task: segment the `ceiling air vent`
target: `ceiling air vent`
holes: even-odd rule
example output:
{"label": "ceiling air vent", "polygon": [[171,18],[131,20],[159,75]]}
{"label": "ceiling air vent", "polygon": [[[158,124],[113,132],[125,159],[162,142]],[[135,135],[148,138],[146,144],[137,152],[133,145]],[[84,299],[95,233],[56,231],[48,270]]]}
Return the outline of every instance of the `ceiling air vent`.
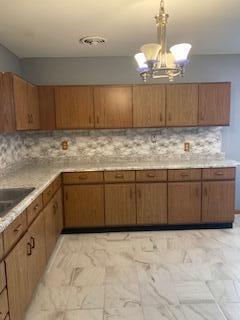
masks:
{"label": "ceiling air vent", "polygon": [[98,36],[88,36],[84,37],[79,40],[80,44],[91,46],[103,45],[105,44],[107,40],[105,38]]}

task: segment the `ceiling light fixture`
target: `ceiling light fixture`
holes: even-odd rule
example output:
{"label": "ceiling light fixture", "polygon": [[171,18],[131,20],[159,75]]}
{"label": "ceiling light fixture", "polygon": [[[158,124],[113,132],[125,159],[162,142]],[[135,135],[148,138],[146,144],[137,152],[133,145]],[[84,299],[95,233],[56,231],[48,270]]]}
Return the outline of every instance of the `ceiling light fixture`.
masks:
{"label": "ceiling light fixture", "polygon": [[189,63],[188,56],[191,48],[191,44],[187,43],[183,43],[175,45],[170,48],[170,52],[167,52],[166,30],[166,26],[168,21],[169,15],[165,13],[164,4],[164,0],[160,0],[160,9],[159,14],[155,17],[157,29],[158,37],[158,43],[150,43],[143,45],[140,49],[141,52],[136,54],[135,58],[138,64],[138,71],[142,78],[144,82],[146,82],[151,79],[168,78],[171,82],[175,77],[179,76],[184,77],[185,66]]}
{"label": "ceiling light fixture", "polygon": [[103,45],[108,41],[104,38],[99,36],[88,36],[84,37],[79,40],[80,44],[92,46]]}

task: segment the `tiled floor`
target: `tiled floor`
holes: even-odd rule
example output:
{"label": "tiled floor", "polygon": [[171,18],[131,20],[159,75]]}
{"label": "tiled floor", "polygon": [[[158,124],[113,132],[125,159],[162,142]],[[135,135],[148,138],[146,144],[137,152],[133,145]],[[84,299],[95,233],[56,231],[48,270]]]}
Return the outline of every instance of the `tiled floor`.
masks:
{"label": "tiled floor", "polygon": [[130,320],[240,320],[240,224],[236,222],[233,229],[215,230],[117,233],[100,234],[70,235],[61,236],[55,251],[26,316],[26,320]]}

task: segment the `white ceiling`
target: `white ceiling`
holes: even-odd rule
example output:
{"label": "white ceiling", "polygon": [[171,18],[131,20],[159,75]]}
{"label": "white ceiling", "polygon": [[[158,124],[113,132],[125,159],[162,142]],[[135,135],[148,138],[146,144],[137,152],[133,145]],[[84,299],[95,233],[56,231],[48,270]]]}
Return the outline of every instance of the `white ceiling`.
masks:
{"label": "white ceiling", "polygon": [[[52,0],[0,0],[0,42],[20,57],[77,57],[100,56],[122,56],[133,55],[143,43],[156,41],[155,23],[153,18],[159,8],[159,0]],[[207,54],[240,53],[240,0],[165,0],[166,11],[171,15],[168,26],[168,45],[181,42],[190,42],[193,46],[192,54]],[[84,47],[79,44],[79,38],[89,35],[99,35],[107,38],[108,42],[104,47]]]}

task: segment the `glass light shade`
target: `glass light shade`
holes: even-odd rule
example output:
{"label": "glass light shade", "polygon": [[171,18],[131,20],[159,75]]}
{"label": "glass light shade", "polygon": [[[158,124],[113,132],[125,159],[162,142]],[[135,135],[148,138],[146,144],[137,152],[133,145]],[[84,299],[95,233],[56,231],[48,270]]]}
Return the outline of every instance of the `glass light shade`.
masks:
{"label": "glass light shade", "polygon": [[170,68],[175,68],[176,66],[174,57],[172,53],[167,53],[167,67]]}
{"label": "glass light shade", "polygon": [[144,45],[140,48],[141,52],[145,55],[147,61],[152,62],[157,62],[158,60],[158,55],[161,48],[161,45],[156,43],[149,43]]}
{"label": "glass light shade", "polygon": [[142,53],[136,53],[134,57],[138,64],[138,69],[137,69],[140,73],[144,72],[148,72],[149,70],[148,65],[146,63],[146,58],[144,54]]}
{"label": "glass light shade", "polygon": [[192,46],[190,45],[192,44],[185,43],[181,43],[183,44],[178,44],[171,47],[170,50],[174,57],[175,63],[178,64],[186,64],[188,61],[188,55]]}

